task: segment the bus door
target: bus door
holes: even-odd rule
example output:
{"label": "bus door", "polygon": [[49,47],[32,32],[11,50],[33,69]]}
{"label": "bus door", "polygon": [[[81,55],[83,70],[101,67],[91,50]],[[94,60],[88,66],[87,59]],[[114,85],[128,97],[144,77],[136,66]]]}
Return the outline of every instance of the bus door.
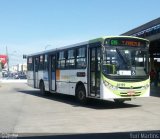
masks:
{"label": "bus door", "polygon": [[35,75],[33,75],[34,79],[34,88],[39,88],[38,76],[39,62],[39,57],[37,56],[38,57],[34,57],[34,70],[33,74]]}
{"label": "bus door", "polygon": [[89,71],[89,84],[90,92],[89,90],[90,94],[89,95],[91,96],[100,97],[100,47],[91,47],[89,50],[89,64],[90,62]]}
{"label": "bus door", "polygon": [[57,90],[56,89],[56,56],[55,55],[51,55],[50,60],[50,71],[49,69],[50,73],[50,89],[53,91]]}

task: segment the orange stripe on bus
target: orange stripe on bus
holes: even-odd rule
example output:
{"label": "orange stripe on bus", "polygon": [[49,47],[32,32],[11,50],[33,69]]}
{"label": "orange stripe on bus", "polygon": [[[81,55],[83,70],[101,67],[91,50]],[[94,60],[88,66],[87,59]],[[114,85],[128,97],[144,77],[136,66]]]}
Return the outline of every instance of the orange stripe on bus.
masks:
{"label": "orange stripe on bus", "polygon": [[56,70],[56,80],[60,80],[60,70]]}

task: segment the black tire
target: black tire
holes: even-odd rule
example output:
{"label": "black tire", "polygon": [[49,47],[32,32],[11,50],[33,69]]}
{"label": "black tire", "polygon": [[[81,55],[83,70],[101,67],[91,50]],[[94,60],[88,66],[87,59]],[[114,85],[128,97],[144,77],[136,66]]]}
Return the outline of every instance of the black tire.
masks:
{"label": "black tire", "polygon": [[82,85],[78,87],[76,91],[76,97],[79,103],[82,104],[86,104],[87,103],[86,92],[84,86],[82,86]]}
{"label": "black tire", "polygon": [[43,81],[41,81],[39,86],[41,95],[46,95],[45,86]]}

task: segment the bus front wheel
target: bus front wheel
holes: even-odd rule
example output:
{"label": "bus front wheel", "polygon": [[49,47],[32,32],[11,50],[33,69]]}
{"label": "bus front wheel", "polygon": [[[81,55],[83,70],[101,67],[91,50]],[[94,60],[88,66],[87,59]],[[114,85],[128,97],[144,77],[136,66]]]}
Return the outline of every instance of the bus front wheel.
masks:
{"label": "bus front wheel", "polygon": [[87,100],[86,96],[86,92],[84,86],[79,86],[76,91],[76,97],[78,101],[82,104],[86,104]]}

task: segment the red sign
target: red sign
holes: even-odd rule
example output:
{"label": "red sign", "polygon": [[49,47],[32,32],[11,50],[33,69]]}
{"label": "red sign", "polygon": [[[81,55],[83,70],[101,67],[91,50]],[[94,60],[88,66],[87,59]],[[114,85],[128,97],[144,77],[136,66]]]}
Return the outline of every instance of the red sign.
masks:
{"label": "red sign", "polygon": [[4,64],[8,63],[7,62],[7,55],[0,55],[0,62],[2,62]]}

